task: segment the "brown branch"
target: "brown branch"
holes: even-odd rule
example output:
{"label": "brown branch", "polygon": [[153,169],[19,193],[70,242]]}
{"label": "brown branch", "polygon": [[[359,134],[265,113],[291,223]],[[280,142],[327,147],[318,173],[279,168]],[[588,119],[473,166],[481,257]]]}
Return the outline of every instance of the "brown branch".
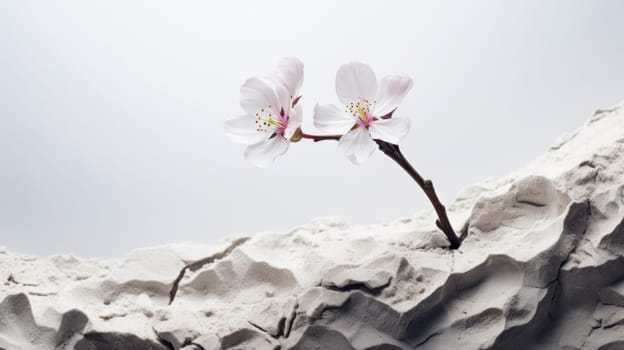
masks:
{"label": "brown branch", "polygon": [[[398,145],[393,144],[380,140],[375,140],[381,151],[393,160],[406,171],[425,193],[435,210],[438,216],[436,221],[436,225],[446,236],[450,244],[449,248],[452,250],[459,248],[463,240],[467,234],[467,222],[461,231],[461,237],[458,237],[448,218],[445,206],[441,202],[438,197],[432,181],[424,178],[417,172],[402,154]],[[306,134],[299,128],[299,139],[310,139],[316,142],[327,140],[340,140],[342,135],[318,135]],[[391,118],[393,111],[381,118],[386,119]]]}
{"label": "brown branch", "polygon": [[316,135],[308,134],[301,132],[301,138],[310,139],[314,142],[317,142],[327,140],[333,140],[338,141],[341,137],[343,135]]}
{"label": "brown branch", "polygon": [[381,151],[396,162],[400,167],[406,171],[425,193],[435,210],[438,216],[436,221],[436,225],[446,236],[450,244],[449,249],[453,250],[459,248],[461,244],[461,239],[458,238],[448,218],[445,206],[441,202],[438,197],[432,181],[424,178],[416,171],[403,155],[400,150],[399,146],[380,140],[375,140]]}
{"label": "brown branch", "polygon": [[250,239],[249,237],[243,237],[234,241],[224,250],[210,256],[188,264],[182,268],[178,275],[173,283],[172,289],[170,291],[170,298],[169,305],[171,305],[175,297],[178,290],[179,284],[184,276],[187,270],[195,271],[206,265],[211,263],[217,260],[222,259],[229,255],[233,250],[241,245]]}

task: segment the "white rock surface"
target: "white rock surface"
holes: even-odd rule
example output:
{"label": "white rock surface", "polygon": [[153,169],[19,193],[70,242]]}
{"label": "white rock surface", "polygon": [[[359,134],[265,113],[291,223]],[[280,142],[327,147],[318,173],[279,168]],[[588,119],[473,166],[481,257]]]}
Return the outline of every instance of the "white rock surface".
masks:
{"label": "white rock surface", "polygon": [[370,226],[350,226],[336,218],[324,218],[285,233],[259,233],[224,257],[184,275],[174,302],[169,306],[169,292],[182,266],[224,250],[229,242],[214,247],[186,244],[139,249],[119,261],[80,260],[70,256],[57,256],[45,259],[16,254],[0,247],[0,349],[22,350],[41,349],[338,349],[624,349],[624,103],[596,113],[582,128],[559,139],[545,155],[510,175],[467,187],[449,208],[449,217],[457,229],[469,219],[469,234],[459,251],[447,251],[443,235],[435,228],[433,212],[428,211],[390,223]]}

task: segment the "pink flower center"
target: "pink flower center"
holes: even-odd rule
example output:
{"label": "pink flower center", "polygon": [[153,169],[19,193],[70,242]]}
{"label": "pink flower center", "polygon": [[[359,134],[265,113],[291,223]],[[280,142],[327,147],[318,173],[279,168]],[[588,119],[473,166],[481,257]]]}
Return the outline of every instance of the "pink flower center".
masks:
{"label": "pink flower center", "polygon": [[364,97],[360,97],[354,101],[347,104],[346,108],[346,112],[350,114],[354,119],[356,123],[359,127],[368,128],[372,123],[378,119],[372,115],[371,111],[373,110],[374,105],[377,101],[370,101]]}
{"label": "pink flower center", "polygon": [[[288,125],[289,120],[289,116],[282,112],[278,115],[273,115],[270,110],[265,112],[265,109],[261,109],[256,115],[256,131],[264,133],[268,132],[275,135],[283,136],[285,132]],[[268,106],[271,108],[271,105]]]}
{"label": "pink flower center", "polygon": [[368,112],[364,112],[366,113],[362,113],[356,121],[357,125],[360,127],[368,128],[372,123],[378,119]]}
{"label": "pink flower center", "polygon": [[285,115],[281,116],[279,116],[279,118],[275,121],[274,122],[277,127],[275,131],[276,135],[283,136],[288,125],[289,120],[289,116]]}

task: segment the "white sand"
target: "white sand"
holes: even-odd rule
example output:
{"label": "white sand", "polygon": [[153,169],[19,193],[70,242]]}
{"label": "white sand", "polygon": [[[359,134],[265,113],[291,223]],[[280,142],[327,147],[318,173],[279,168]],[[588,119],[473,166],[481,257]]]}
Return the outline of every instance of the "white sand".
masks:
{"label": "white sand", "polygon": [[596,114],[581,128],[560,138],[545,155],[508,176],[467,187],[449,208],[449,217],[457,229],[469,218],[469,236],[459,251],[448,251],[443,234],[435,228],[432,211],[389,223],[369,226],[349,226],[338,218],[323,218],[285,233],[258,233],[224,258],[187,273],[171,306],[167,304],[172,283],[183,265],[225,250],[229,242],[214,247],[186,244],[138,249],[121,260],[97,261],[60,256],[44,259],[16,254],[0,247],[0,348],[7,349],[411,349],[624,349],[624,128],[624,103]]}

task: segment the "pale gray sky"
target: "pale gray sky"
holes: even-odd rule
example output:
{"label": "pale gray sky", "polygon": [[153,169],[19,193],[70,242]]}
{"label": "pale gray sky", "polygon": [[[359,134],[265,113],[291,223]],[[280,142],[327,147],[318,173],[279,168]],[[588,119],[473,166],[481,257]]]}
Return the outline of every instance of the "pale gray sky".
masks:
{"label": "pale gray sky", "polygon": [[380,222],[409,215],[429,205],[420,191],[399,168],[380,153],[362,167],[350,164],[333,143],[298,143],[270,169],[254,169],[243,160],[243,146],[229,142],[223,134],[223,121],[239,114],[239,86],[247,77],[268,73],[283,56],[297,56],[305,62],[304,103],[305,125],[311,130],[311,113],[315,102],[335,103],[334,76],[339,65],[355,59],[373,66],[379,77],[392,73],[408,74],[414,79],[414,87],[396,114],[412,118],[412,129],[402,149],[424,175],[434,180],[444,201],[450,201],[464,185],[511,171],[542,153],[560,133],[580,126],[596,108],[607,107],[624,98],[624,1],[311,1],[306,3],[294,1],[72,1],[3,1],[0,8],[0,243],[12,250],[39,254],[72,253],[82,256],[118,256],[136,247],[179,241],[214,242],[228,234],[287,229],[321,216],[338,215],[353,224]]}

